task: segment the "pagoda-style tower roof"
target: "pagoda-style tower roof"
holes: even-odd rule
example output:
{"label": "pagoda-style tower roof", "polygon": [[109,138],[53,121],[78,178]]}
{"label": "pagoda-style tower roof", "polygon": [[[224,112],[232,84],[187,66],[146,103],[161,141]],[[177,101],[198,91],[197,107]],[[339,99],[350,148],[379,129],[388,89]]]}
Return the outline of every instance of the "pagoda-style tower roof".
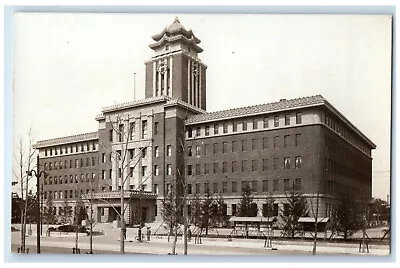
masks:
{"label": "pagoda-style tower roof", "polygon": [[202,41],[193,34],[192,30],[186,30],[180,22],[178,18],[176,17],[173,23],[167,27],[160,33],[152,36],[152,39],[157,42],[149,45],[151,49],[155,50],[161,47],[167,43],[171,43],[180,42],[188,45],[194,49],[198,54],[204,50],[197,45]]}

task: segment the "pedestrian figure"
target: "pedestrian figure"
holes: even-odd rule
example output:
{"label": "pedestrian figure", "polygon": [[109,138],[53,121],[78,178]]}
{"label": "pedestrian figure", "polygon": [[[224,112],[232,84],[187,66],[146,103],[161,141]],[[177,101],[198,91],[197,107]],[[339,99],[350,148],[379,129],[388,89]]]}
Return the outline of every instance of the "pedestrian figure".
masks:
{"label": "pedestrian figure", "polygon": [[187,234],[188,236],[188,240],[190,243],[192,234],[191,231],[190,226],[188,226]]}
{"label": "pedestrian figure", "polygon": [[147,241],[150,241],[151,232],[151,228],[149,227],[147,227]]}

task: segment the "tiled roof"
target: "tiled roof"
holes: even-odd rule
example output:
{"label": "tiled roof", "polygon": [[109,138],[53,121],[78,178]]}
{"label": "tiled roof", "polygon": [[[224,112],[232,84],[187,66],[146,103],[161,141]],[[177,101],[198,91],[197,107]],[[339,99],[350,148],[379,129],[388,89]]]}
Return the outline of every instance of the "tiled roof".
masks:
{"label": "tiled roof", "polygon": [[170,100],[170,98],[166,96],[159,96],[157,97],[147,98],[139,100],[128,102],[116,104],[111,106],[103,107],[102,112],[110,112],[118,110],[130,108],[143,105],[157,102]]}
{"label": "tiled roof", "polygon": [[325,99],[320,95],[305,97],[301,98],[286,100],[286,99],[276,102],[258,105],[251,106],[219,111],[203,114],[194,115],[189,117],[186,121],[187,124],[203,122],[214,120],[223,119],[227,119],[232,117],[252,115],[260,113],[271,112],[282,110],[297,108],[313,105],[320,105],[325,103]]}
{"label": "tiled roof", "polygon": [[36,148],[41,148],[45,147],[52,146],[69,143],[78,142],[82,141],[98,139],[98,132],[89,132],[91,133],[86,133],[69,136],[52,139],[45,140],[39,141],[32,147]]}
{"label": "tiled roof", "polygon": [[164,33],[175,34],[180,33],[189,39],[193,38],[195,43],[197,44],[201,42],[198,38],[194,36],[193,32],[191,30],[187,31],[180,22],[178,18],[176,17],[173,23],[167,27],[165,27],[163,31],[161,33],[153,35],[152,38],[154,41],[158,41],[166,34]]}
{"label": "tiled roof", "polygon": [[206,114],[204,113],[208,113],[206,111],[202,109],[187,103],[181,100],[175,99],[171,99],[167,101],[165,106],[169,106],[178,105],[186,107],[199,113]]}
{"label": "tiled roof", "polygon": [[173,42],[180,41],[187,44],[192,46],[198,53],[200,53],[204,50],[202,48],[197,45],[193,36],[189,38],[186,37],[182,35],[177,35],[169,37],[169,36],[164,35],[160,40],[155,43],[149,45],[150,48],[154,49],[161,46],[166,42],[172,43]]}

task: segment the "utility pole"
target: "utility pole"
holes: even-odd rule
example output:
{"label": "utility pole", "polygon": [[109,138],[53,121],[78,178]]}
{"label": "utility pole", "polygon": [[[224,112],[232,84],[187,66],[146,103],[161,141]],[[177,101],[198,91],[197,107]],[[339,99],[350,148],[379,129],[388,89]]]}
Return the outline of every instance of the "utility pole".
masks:
{"label": "utility pole", "polygon": [[39,155],[37,155],[37,171],[34,170],[26,171],[27,176],[32,176],[33,174],[34,173],[36,177],[36,184],[37,190],[36,197],[37,221],[37,254],[40,254],[40,229],[41,223],[40,204],[40,180],[39,180],[42,173],[43,173],[45,177],[47,177],[47,173],[44,171],[40,171],[39,166]]}
{"label": "utility pole", "polygon": [[317,201],[316,210],[315,219],[314,234],[314,238],[313,251],[313,255],[316,255],[317,240],[318,232],[318,220],[319,204],[319,193],[317,193]]}
{"label": "utility pole", "polygon": [[[185,180],[185,184],[183,196],[184,196],[183,201],[183,207],[184,225],[184,255],[187,255],[187,250],[188,246],[187,235],[188,219],[188,215],[187,198],[187,186],[186,177]],[[186,176],[186,173],[185,174]]]}
{"label": "utility pole", "polygon": [[40,224],[41,220],[40,209],[40,184],[39,180],[40,174],[39,168],[39,153],[37,156],[37,171],[39,174],[39,175],[35,176],[37,177],[37,192],[36,196],[37,200],[37,207],[36,205],[37,211],[37,254],[40,254]]}

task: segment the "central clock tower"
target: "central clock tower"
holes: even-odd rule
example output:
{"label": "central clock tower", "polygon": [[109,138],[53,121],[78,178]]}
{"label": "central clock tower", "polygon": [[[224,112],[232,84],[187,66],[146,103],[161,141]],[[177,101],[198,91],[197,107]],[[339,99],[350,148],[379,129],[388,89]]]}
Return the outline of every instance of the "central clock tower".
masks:
{"label": "central clock tower", "polygon": [[186,30],[176,17],[174,22],[163,30],[164,31],[151,37],[156,42],[148,46],[154,51],[154,55],[149,61],[145,62],[146,68],[146,76],[145,97],[148,98],[160,96],[167,96],[172,98],[181,100],[196,107],[206,110],[206,72],[207,66],[201,62],[197,55],[204,50],[198,45],[201,41],[193,34],[192,30]]}

